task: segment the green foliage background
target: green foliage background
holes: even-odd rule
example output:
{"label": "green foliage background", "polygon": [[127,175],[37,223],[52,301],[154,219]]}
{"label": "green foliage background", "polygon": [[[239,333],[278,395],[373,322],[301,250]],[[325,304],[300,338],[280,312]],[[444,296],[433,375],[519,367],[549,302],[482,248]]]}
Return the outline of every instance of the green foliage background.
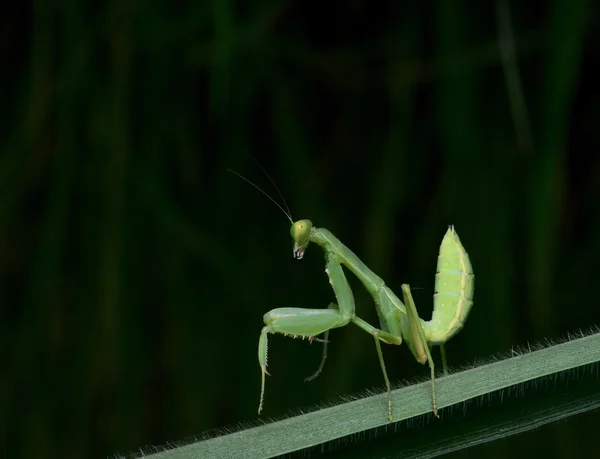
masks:
{"label": "green foliage background", "polygon": [[[9,458],[103,457],[198,434],[205,430],[256,419],[260,380],[256,354],[263,313],[280,306],[326,307],[333,297],[324,273],[323,255],[313,246],[301,262],[292,259],[289,224],[275,206],[225,169],[234,169],[276,194],[248,154],[256,157],[278,183],[296,218],[309,218],[332,231],[393,287],[410,282],[423,317],[429,319],[437,249],[448,224],[454,224],[471,257],[476,274],[475,306],[465,329],[447,345],[451,366],[600,323],[595,285],[600,244],[599,75],[599,8],[594,2],[558,0],[540,3],[498,2],[316,2],[219,0],[175,3],[163,0],[93,2],[36,0],[11,6],[1,18],[0,229],[0,342],[3,356],[0,383],[0,438]],[[317,366],[321,347],[276,336],[271,338],[265,416],[274,416],[383,384],[371,337],[352,326],[331,333],[330,357],[322,375],[309,385],[301,380]],[[485,457],[581,457],[594,447],[600,418],[594,414],[486,447]],[[395,381],[426,373],[405,348],[386,348],[388,370]],[[360,317],[376,323],[375,308],[354,280]],[[514,39],[516,61],[501,59]],[[454,455],[479,457],[483,447]],[[512,31],[505,28],[506,13],[512,18]]]}

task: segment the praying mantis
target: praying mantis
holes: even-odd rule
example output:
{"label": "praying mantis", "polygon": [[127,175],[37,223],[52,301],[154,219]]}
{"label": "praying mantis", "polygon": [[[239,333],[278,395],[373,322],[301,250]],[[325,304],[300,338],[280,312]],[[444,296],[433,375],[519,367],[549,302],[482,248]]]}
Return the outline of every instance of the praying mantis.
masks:
{"label": "praying mantis", "polygon": [[[373,336],[388,395],[388,421],[392,422],[391,388],[384,361],[380,342],[393,345],[400,345],[405,342],[417,361],[422,364],[429,363],[431,379],[431,398],[433,414],[438,417],[435,386],[435,368],[431,353],[432,346],[440,345],[444,374],[448,371],[444,344],[462,329],[473,304],[474,275],[470,259],[453,226],[449,227],[442,240],[439,251],[435,281],[434,306],[431,321],[425,321],[419,317],[409,284],[400,285],[404,304],[381,278],[366,266],[357,255],[325,228],[316,228],[308,218],[293,222],[288,208],[287,212],[270,196],[251,182],[234,172],[268,197],[284,212],[292,224],[290,232],[293,240],[293,257],[301,260],[311,242],[321,247],[325,254],[326,272],[338,303],[330,303],[328,309],[313,309],[289,307],[273,309],[264,315],[264,325],[259,338],[258,357],[261,370],[261,388],[258,412],[260,415],[264,403],[265,381],[267,373],[268,334],[278,334],[323,342],[323,355],[316,373],[305,380],[312,380],[322,371],[327,354],[328,335],[331,329],[343,327],[351,322]],[[373,298],[379,319],[381,328],[376,328],[356,315],[353,293],[343,270],[342,265],[355,275]],[[323,339],[316,338],[323,333]]]}

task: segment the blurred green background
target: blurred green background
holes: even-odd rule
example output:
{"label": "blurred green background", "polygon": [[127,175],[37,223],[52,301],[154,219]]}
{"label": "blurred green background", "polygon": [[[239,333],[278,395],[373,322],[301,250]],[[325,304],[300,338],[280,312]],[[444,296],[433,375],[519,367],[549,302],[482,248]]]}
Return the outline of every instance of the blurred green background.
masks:
{"label": "blurred green background", "polygon": [[[282,306],[326,307],[332,298],[320,249],[312,245],[302,261],[293,260],[288,221],[268,200],[225,169],[232,168],[277,196],[250,154],[268,170],[286,198],[295,219],[306,218],[332,231],[397,291],[402,282],[411,283],[421,316],[430,318],[437,249],[448,224],[454,224],[472,260],[476,275],[475,306],[465,328],[447,346],[450,366],[465,365],[518,346],[554,338],[600,323],[596,288],[600,235],[599,80],[600,10],[595,2],[557,0],[546,2],[430,2],[202,1],[94,2],[37,0],[8,6],[1,18],[0,229],[0,342],[3,356],[0,383],[0,436],[8,458],[58,458],[105,457],[192,436],[210,429],[256,420],[260,380],[256,349],[264,312]],[[384,385],[371,337],[352,325],[332,332],[329,359],[321,376],[310,384],[302,382],[319,364],[321,345],[271,335],[265,414],[266,418]],[[486,457],[580,457],[592,448],[600,417],[594,414],[484,447]],[[427,374],[406,348],[384,348],[389,374],[394,381]],[[375,325],[375,307],[353,277],[359,315]],[[453,456],[481,456],[482,447]]]}

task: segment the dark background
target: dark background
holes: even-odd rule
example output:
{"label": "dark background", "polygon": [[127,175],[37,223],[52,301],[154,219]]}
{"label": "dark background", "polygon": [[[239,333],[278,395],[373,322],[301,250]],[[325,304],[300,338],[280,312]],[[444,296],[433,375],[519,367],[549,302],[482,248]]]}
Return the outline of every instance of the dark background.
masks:
{"label": "dark background", "polygon": [[[0,17],[0,339],[2,362],[0,382],[0,429],[7,458],[104,457],[256,419],[260,380],[256,349],[264,312],[282,306],[326,307],[333,297],[325,276],[322,250],[312,245],[302,261],[293,260],[288,221],[272,203],[225,169],[233,169],[277,195],[249,154],[268,170],[288,201],[294,218],[307,218],[333,232],[398,292],[401,283],[411,283],[422,318],[430,318],[437,249],[448,224],[454,224],[470,256],[476,273],[475,305],[464,330],[447,345],[450,366],[465,365],[528,343],[559,339],[568,333],[600,323],[597,288],[600,225],[599,92],[600,11],[596,2],[557,0],[548,2],[468,1],[405,2],[256,0],[88,2],[38,0],[9,6]],[[321,346],[272,335],[264,416],[268,417],[384,385],[371,337],[353,325],[331,332],[330,357],[322,375],[311,384],[302,382],[318,365]],[[467,452],[474,457],[515,457],[538,454],[548,457],[580,457],[591,450],[600,425],[597,413]],[[406,348],[384,347],[389,374],[394,381],[427,374]],[[359,315],[375,325],[375,307],[353,277]]]}

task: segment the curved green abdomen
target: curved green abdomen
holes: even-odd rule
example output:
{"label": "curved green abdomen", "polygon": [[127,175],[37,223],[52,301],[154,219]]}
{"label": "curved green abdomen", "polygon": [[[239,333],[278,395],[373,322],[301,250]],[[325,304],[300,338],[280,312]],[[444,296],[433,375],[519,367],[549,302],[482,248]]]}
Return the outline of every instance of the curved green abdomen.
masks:
{"label": "curved green abdomen", "polygon": [[442,240],[439,253],[435,281],[434,308],[431,321],[427,323],[425,333],[430,344],[443,344],[458,332],[464,325],[473,303],[474,281],[474,275],[469,257],[452,225]]}

